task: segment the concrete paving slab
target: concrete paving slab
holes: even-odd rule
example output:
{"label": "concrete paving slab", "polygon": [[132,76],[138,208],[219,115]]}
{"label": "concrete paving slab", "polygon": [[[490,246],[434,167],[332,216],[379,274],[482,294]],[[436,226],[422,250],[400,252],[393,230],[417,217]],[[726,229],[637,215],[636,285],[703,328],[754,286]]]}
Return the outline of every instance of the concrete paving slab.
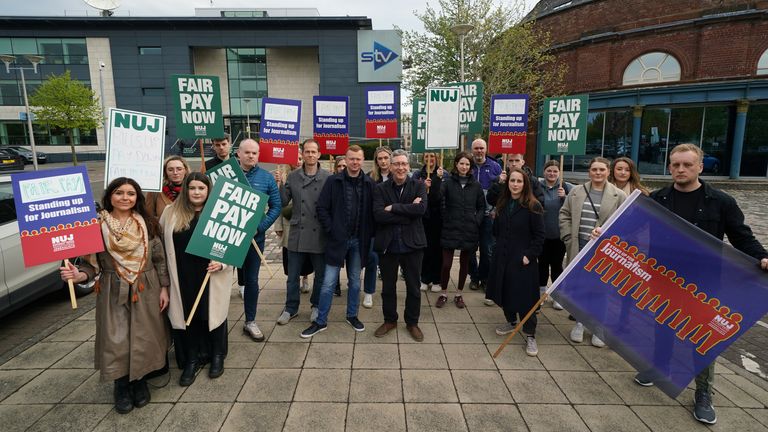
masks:
{"label": "concrete paving slab", "polygon": [[[525,351],[524,346],[517,344],[508,344],[495,360],[492,356],[498,348],[499,344],[490,344],[485,346],[489,352],[489,356],[495,363],[498,369],[535,370],[545,370],[538,356],[528,356]],[[541,347],[539,351],[541,352]]]}
{"label": "concrete paving slab", "polygon": [[566,371],[550,371],[551,375],[557,384],[563,391],[570,401],[575,404],[621,404],[622,400],[605,382],[596,372]]}
{"label": "concrete paving slab", "polygon": [[536,333],[536,337],[538,345],[562,345],[569,344],[565,337],[562,336],[560,332],[556,329],[554,325],[541,322],[537,324]]}
{"label": "concrete paving slab", "polygon": [[453,295],[449,295],[449,299],[443,308],[437,308],[433,309],[434,322],[438,323],[471,323],[472,319],[466,309],[459,309],[452,303]]}
{"label": "concrete paving slab", "polygon": [[385,431],[389,432],[406,431],[405,408],[404,404],[400,403],[350,403],[347,410],[346,427],[346,432],[368,432],[373,429]]}
{"label": "concrete paving slab", "polygon": [[351,370],[331,369],[304,369],[300,376],[294,397],[294,401],[309,402],[347,402],[349,394]]}
{"label": "concrete paving slab", "polygon": [[621,405],[576,405],[575,408],[583,420],[592,432],[648,432],[650,431],[636,415],[628,407]]}
{"label": "concrete paving slab", "polygon": [[413,339],[407,329],[405,323],[399,323],[396,331],[398,335],[397,341],[401,344],[410,344],[433,343],[439,343],[440,339],[438,334],[436,325],[431,322],[420,322],[418,325],[424,336],[423,342],[418,342]]}
{"label": "concrete paving slab", "polygon": [[[267,339],[270,343],[275,342],[309,343],[310,339],[305,339],[300,337],[301,332],[308,327],[311,323],[299,321],[295,319],[284,325],[275,325],[270,335]],[[333,331],[333,329],[329,327],[326,331]]]}
{"label": "concrete paving slab", "polygon": [[470,432],[527,432],[528,430],[515,404],[463,404],[462,408],[467,425]]}
{"label": "concrete paving slab", "polygon": [[108,413],[95,428],[93,432],[112,432],[116,431],[127,432],[136,432],[155,431],[173,407],[173,404],[167,403],[151,403],[139,409],[135,409],[127,414],[120,414],[113,410]]}
{"label": "concrete paving slab", "polygon": [[220,431],[226,432],[256,431],[261,432],[276,432],[281,431],[286,419],[290,405],[289,403],[235,403],[232,407]]}
{"label": "concrete paving slab", "polygon": [[56,369],[94,369],[94,342],[86,341],[80,345],[53,365],[50,367]]}
{"label": "concrete paving slab", "polygon": [[619,372],[631,372],[636,373],[636,370],[616,353],[609,349],[597,349],[591,345],[587,346],[581,345],[573,345],[577,352],[596,370],[610,372],[614,371]]}
{"label": "concrete paving slab", "polygon": [[242,342],[229,342],[228,347],[228,353],[224,364],[226,368],[244,368],[251,369],[255,364],[265,345],[264,343]]}
{"label": "concrete paving slab", "polygon": [[497,369],[496,365],[491,356],[486,345],[482,344],[446,344],[443,345],[450,369]]}
{"label": "concrete paving slab", "polygon": [[93,374],[93,370],[46,370],[27,383],[3,401],[4,404],[58,403]]}
{"label": "concrete paving slab", "polygon": [[726,374],[717,377],[727,380],[745,392],[750,396],[768,408],[768,392],[764,388],[757,385],[748,379],[736,374],[731,374],[725,375]]}
{"label": "concrete paving slab", "polygon": [[59,404],[50,410],[27,430],[30,431],[44,432],[77,431],[81,431],[92,430],[107,414],[112,409],[112,405],[102,404]]}
{"label": "concrete paving slab", "polygon": [[340,432],[344,431],[344,425],[347,413],[347,404],[343,403],[324,403],[296,402],[291,404],[283,432],[304,432],[308,431],[317,432]]}
{"label": "concrete paving slab", "polygon": [[34,345],[11,359],[2,365],[0,369],[41,369],[50,367],[81,344],[77,342],[42,342]]}
{"label": "concrete paving slab", "polygon": [[192,430],[197,431],[218,431],[226,418],[231,408],[232,403],[176,403],[160,425],[157,430],[159,432],[172,432]]}
{"label": "concrete paving slab", "polygon": [[458,402],[458,398],[451,374],[446,370],[402,370],[403,395],[406,403],[413,402],[429,402],[433,403],[452,402]]}
{"label": "concrete paving slab", "polygon": [[406,421],[409,432],[450,432],[467,431],[467,427],[460,404],[429,404],[405,403],[406,417]]}
{"label": "concrete paving slab", "polygon": [[353,369],[351,375],[351,381],[349,398],[349,402],[402,402],[403,398],[401,372],[400,370]]}
{"label": "concrete paving slab", "polygon": [[398,343],[398,333],[396,330],[392,330],[384,336],[379,338],[374,336],[375,331],[381,323],[374,323],[367,331],[359,332],[355,332],[355,344],[394,344]]}
{"label": "concrete paving slab", "polygon": [[574,347],[567,345],[552,345],[544,347],[539,347],[538,357],[546,369],[552,371],[592,371],[593,369],[581,356]]}
{"label": "concrete paving slab", "polygon": [[742,389],[735,385],[731,381],[720,376],[716,376],[714,384],[714,390],[727,398],[737,406],[744,408],[765,408],[764,404],[758,401]]}
{"label": "concrete paving slab", "polygon": [[470,322],[468,323],[453,323],[437,322],[437,328],[441,343],[445,344],[458,343],[464,344],[473,343],[482,344],[483,340],[474,324]]}
{"label": "concrete paving slab", "polygon": [[531,432],[548,432],[552,431],[565,432],[588,432],[589,430],[572,406],[565,405],[518,404],[518,408],[522,415]]}
{"label": "concrete paving slab", "polygon": [[[502,309],[496,306],[489,307],[482,304],[482,299],[478,299],[478,305],[468,305],[467,309],[474,323],[488,323],[498,325],[502,324],[506,321]],[[468,301],[465,297],[465,302]]]}
{"label": "concrete paving slab", "polygon": [[354,349],[353,368],[358,369],[400,369],[398,345],[394,344],[357,344]]}
{"label": "concrete paving slab", "polygon": [[179,386],[179,381],[182,371],[175,366],[175,360],[171,360],[171,366],[168,374],[147,380],[153,403],[166,402],[172,403],[178,401],[187,388]]}
{"label": "concrete paving slab", "polygon": [[276,368],[301,368],[303,365],[310,344],[300,342],[280,343],[270,343],[266,344],[255,364],[255,369]]}
{"label": "concrete paving slab", "polygon": [[668,396],[655,386],[644,387],[637,384],[634,380],[636,372],[598,372],[604,381],[618,394],[627,405],[668,405],[672,406],[679,405],[678,401]]}
{"label": "concrete paving slab", "polygon": [[402,344],[399,349],[400,357],[400,361],[403,369],[440,369],[449,367],[441,344],[431,344],[423,343],[421,344]]}
{"label": "concrete paving slab", "polygon": [[31,404],[29,405],[0,405],[0,415],[4,432],[21,432],[25,431],[40,418],[55,406],[51,404]]}
{"label": "concrete paving slab", "polygon": [[186,389],[180,400],[182,402],[234,402],[241,390],[246,379],[251,371],[247,369],[225,369],[224,374],[215,379],[209,379],[207,367],[198,374],[194,383]]}
{"label": "concrete paving slab", "polygon": [[451,373],[461,403],[513,403],[513,400],[498,371],[470,370],[453,370]]}
{"label": "concrete paving slab", "polygon": [[[357,332],[346,322],[345,319],[335,322],[329,322],[327,330],[317,334],[311,338],[311,342],[316,343],[354,343]],[[375,329],[375,324],[367,323],[363,322],[366,328],[363,332],[374,331]]]}
{"label": "concrete paving slab", "polygon": [[[692,382],[675,400],[681,405],[687,407],[692,408],[695,395],[695,384]],[[731,400],[719,393],[715,392],[712,399],[713,404],[716,408],[719,407],[734,407],[736,406]]]}
{"label": "concrete paving slab", "polygon": [[745,409],[744,411],[754,418],[760,423],[768,429],[768,409]]}
{"label": "concrete paving slab", "polygon": [[80,342],[88,340],[95,335],[96,327],[94,321],[82,321],[74,320],[44,339],[44,342],[55,342],[78,341]]}
{"label": "concrete paving slab", "polygon": [[568,400],[564,394],[547,371],[511,370],[502,370],[501,375],[515,402],[519,403],[562,404],[568,403]]}
{"label": "concrete paving slab", "polygon": [[721,432],[729,431],[750,432],[763,432],[767,430],[766,426],[762,424],[751,416],[747,414],[744,409],[732,407],[720,408],[716,410],[718,420],[716,425],[709,427],[711,430]]}
{"label": "concrete paving slab", "polygon": [[[680,406],[632,406],[631,408],[644,423],[654,432],[679,432],[702,431],[710,430],[711,428],[695,420],[690,410]],[[723,410],[716,408],[718,414]],[[738,429],[725,429],[733,431]],[[748,416],[744,413],[747,418]]]}
{"label": "concrete paving slab", "polygon": [[94,308],[77,318],[78,321],[94,321],[95,319],[95,308]]}
{"label": "concrete paving slab", "polygon": [[0,370],[0,401],[5,399],[38,375],[44,370],[40,369],[30,369],[24,370],[18,369],[20,370]]}
{"label": "concrete paving slab", "polygon": [[63,403],[111,404],[114,403],[113,391],[114,387],[113,382],[101,382],[100,375],[98,371],[89,370],[90,377],[64,398]]}
{"label": "concrete paving slab", "polygon": [[[480,323],[480,324],[475,325],[482,338],[485,344],[494,345],[497,347],[506,339],[506,335],[502,336],[498,335],[495,331],[499,324]],[[508,343],[511,345],[523,345],[525,341],[521,338],[517,337],[513,337],[513,339]]]}
{"label": "concrete paving slab", "polygon": [[353,343],[315,343],[314,339],[309,348],[304,365],[305,368],[336,369],[351,369],[354,345]]}
{"label": "concrete paving slab", "polygon": [[237,402],[289,402],[293,400],[294,393],[301,371],[298,369],[253,369],[250,374],[237,398]]}

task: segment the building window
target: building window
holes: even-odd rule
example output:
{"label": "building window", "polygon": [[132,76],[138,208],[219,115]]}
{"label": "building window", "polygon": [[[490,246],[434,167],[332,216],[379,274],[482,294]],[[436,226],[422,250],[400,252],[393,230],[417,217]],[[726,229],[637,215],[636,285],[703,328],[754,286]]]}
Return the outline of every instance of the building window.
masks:
{"label": "building window", "polygon": [[[0,145],[28,145],[29,141],[26,123],[16,120],[5,120],[0,122]],[[36,145],[46,146],[51,145],[68,145],[67,134],[65,129],[55,128],[38,123],[33,123],[34,136]],[[73,129],[73,137],[75,145],[97,145],[96,130],[84,131],[77,129]]]}
{"label": "building window", "polygon": [[142,88],[142,94],[145,96],[164,96],[165,94],[164,88]]}
{"label": "building window", "polygon": [[142,55],[161,55],[162,51],[161,47],[139,47],[139,54]]}
{"label": "building window", "polygon": [[757,69],[757,75],[768,75],[768,49],[766,49],[761,56],[758,62]]}
{"label": "building window", "polygon": [[87,65],[88,63],[86,39],[82,38],[4,38],[0,37],[0,54],[10,54],[16,56],[16,62],[20,64],[29,64],[24,55],[39,55],[44,57],[43,65],[47,64],[54,65]]}
{"label": "building window", "polygon": [[221,13],[222,17],[237,18],[261,18],[267,16],[266,11],[222,11]]}
{"label": "building window", "polygon": [[747,115],[747,121],[740,170],[740,176],[749,176],[764,177],[768,176],[768,104],[756,104],[750,106]]}
{"label": "building window", "polygon": [[681,70],[679,62],[672,56],[666,53],[660,52],[652,52],[643,55],[635,59],[629,64],[625,70],[623,78],[623,86],[665,82],[679,81],[681,76]]}
{"label": "building window", "polygon": [[267,95],[266,50],[262,48],[227,48],[227,62],[230,108],[230,115],[235,116],[251,117],[254,122],[260,115],[261,99]]}
{"label": "building window", "polygon": [[[588,162],[593,158],[599,156],[611,159],[622,156],[631,156],[632,118],[631,111],[608,111],[590,112],[588,116],[586,151],[585,155],[566,157],[564,170],[569,170],[575,172],[588,172]],[[550,157],[557,157],[555,154]]]}

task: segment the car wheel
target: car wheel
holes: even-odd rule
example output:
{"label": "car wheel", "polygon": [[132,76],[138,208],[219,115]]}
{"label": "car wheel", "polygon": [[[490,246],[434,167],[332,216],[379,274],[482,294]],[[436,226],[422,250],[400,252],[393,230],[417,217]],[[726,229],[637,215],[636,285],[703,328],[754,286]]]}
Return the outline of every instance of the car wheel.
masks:
{"label": "car wheel", "polygon": [[[75,293],[77,297],[81,297],[89,294],[94,291],[95,281],[93,280],[83,283],[75,283],[74,285]],[[74,265],[78,266],[82,263],[82,258],[78,257],[69,261]],[[64,288],[68,290],[68,286],[67,282],[64,282]]]}

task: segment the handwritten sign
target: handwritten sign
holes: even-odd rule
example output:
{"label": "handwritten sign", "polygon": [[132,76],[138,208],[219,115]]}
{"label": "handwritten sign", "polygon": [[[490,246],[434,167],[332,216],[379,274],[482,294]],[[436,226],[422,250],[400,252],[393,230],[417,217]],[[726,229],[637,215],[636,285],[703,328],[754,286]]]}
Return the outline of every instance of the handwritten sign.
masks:
{"label": "handwritten sign", "polygon": [[107,151],[105,169],[105,188],[113,179],[121,177],[128,177],[134,179],[141,187],[143,191],[160,191],[162,187],[162,167],[165,149],[165,130],[166,118],[163,116],[119,109],[110,107],[109,114],[109,133],[107,143]]}

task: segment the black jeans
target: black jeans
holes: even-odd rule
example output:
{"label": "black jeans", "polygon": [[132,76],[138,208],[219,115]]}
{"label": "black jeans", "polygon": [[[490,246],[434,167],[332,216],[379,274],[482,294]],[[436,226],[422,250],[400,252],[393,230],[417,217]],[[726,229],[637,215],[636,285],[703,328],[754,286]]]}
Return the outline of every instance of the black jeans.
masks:
{"label": "black jeans", "polygon": [[565,243],[559,239],[545,239],[542,254],[538,257],[539,277],[539,286],[546,286],[549,278],[554,282],[563,272],[563,261],[566,251]]}
{"label": "black jeans", "polygon": [[396,286],[398,275],[398,267],[402,268],[405,277],[406,291],[406,298],[404,316],[407,325],[417,325],[419,320],[421,299],[420,284],[420,273],[423,256],[423,250],[418,250],[413,252],[401,254],[393,253],[386,253],[380,254],[380,265],[382,280],[382,289],[381,293],[383,313],[385,322],[394,323],[398,320]]}

